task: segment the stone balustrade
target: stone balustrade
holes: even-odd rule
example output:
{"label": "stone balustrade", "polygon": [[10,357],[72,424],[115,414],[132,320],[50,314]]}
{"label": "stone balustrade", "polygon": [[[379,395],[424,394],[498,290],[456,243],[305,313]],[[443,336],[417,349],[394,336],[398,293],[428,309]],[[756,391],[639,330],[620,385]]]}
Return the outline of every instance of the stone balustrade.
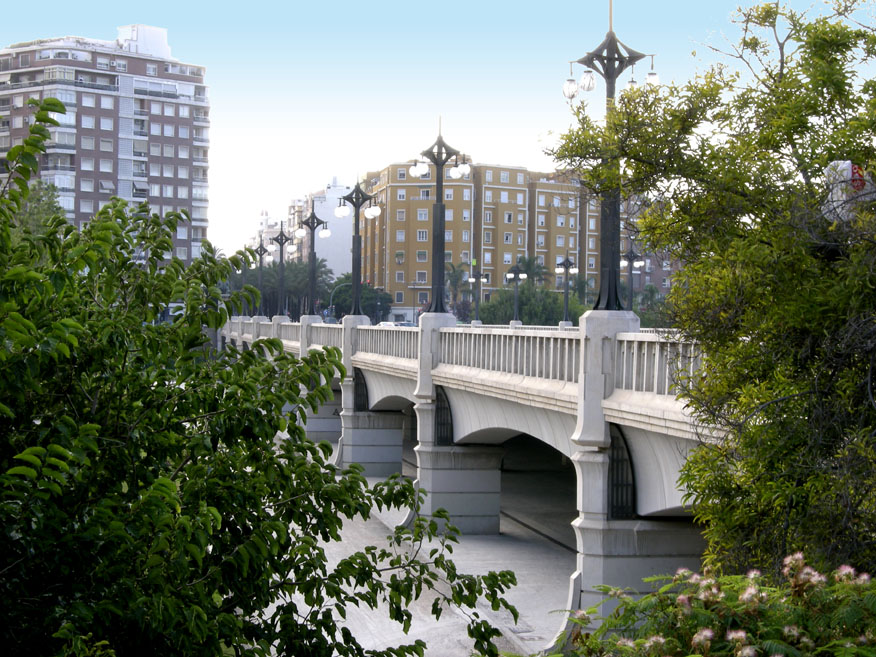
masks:
{"label": "stone balustrade", "polygon": [[675,331],[643,331],[632,333],[620,333],[616,335],[615,350],[614,387],[618,390],[653,393],[661,395],[677,395],[676,384],[680,376],[691,376],[700,366],[700,354],[695,345],[681,340]]}

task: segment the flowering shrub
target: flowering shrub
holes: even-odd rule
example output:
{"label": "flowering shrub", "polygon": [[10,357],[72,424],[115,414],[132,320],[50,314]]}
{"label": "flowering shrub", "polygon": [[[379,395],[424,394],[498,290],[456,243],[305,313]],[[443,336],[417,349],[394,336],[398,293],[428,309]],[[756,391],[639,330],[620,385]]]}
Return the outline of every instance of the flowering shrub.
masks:
{"label": "flowering shrub", "polygon": [[756,569],[743,576],[712,577],[708,571],[699,575],[683,568],[674,577],[655,577],[645,581],[665,582],[658,591],[637,599],[609,587],[603,589],[607,596],[618,600],[616,611],[600,619],[601,626],[590,634],[584,628],[597,613],[596,608],[574,614],[572,620],[578,625],[572,635],[572,654],[583,656],[616,656],[683,657],[697,655],[720,657],[807,657],[811,655],[836,655],[840,657],[876,657],[876,588],[867,574],[859,574],[849,566],[842,566],[827,576],[806,565],[802,552],[785,557],[783,571],[786,582],[771,587]]}

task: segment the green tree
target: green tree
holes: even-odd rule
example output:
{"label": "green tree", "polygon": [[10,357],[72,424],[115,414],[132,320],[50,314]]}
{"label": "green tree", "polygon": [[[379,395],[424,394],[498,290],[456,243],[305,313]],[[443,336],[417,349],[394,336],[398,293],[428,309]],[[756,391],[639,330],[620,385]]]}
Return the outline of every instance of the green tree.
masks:
{"label": "green tree", "polygon": [[[368,517],[372,508],[416,503],[418,495],[411,484],[396,478],[369,488],[358,467],[341,472],[326,462],[330,448],[309,442],[297,420],[332,394],[328,382],[342,371],[338,350],[326,349],[296,360],[274,339],[256,341],[248,351],[213,351],[204,333],[219,328],[255,289],[223,299],[219,285],[246,262],[244,253],[221,259],[208,243],[188,269],[176,258],[166,262],[180,214],[152,215],[145,204],[134,208],[113,199],[80,231],[57,217],[31,243],[12,244],[10,227],[26,198],[54,113],[65,110],[57,100],[45,99],[26,140],[9,152],[10,181],[0,192],[0,419],[0,638],[7,653],[19,655],[364,655],[354,636],[338,626],[347,605],[382,606],[406,628],[411,621],[408,605],[422,590],[439,588],[436,615],[445,599],[459,602],[470,615],[477,649],[497,654],[489,639],[496,634],[473,609],[478,597],[502,607],[501,593],[514,579],[507,571],[478,579],[456,573],[443,539],[423,559],[424,541],[434,538],[434,525],[420,520],[409,530],[396,529],[387,547],[370,548],[329,566],[322,544],[338,540],[344,519]],[[422,643],[382,654],[421,654]],[[171,322],[154,322],[170,306],[176,309]]]}
{"label": "green tree", "polygon": [[657,200],[645,209],[639,224],[650,252],[664,250],[686,264],[675,277],[668,301],[674,324],[704,351],[703,366],[682,391],[690,407],[704,424],[721,429],[722,438],[702,444],[685,463],[681,481],[709,540],[707,560],[732,572],[754,566],[776,575],[783,555],[803,549],[816,567],[826,570],[845,563],[870,571],[876,566],[876,409],[872,392],[876,359],[876,225],[871,194],[855,200],[855,185],[825,170],[834,161],[852,161],[870,174],[876,161],[876,83],[865,74],[873,67],[876,42],[873,26],[862,23],[862,3],[834,2],[813,19],[772,2],[739,11],[740,38],[724,63],[688,84],[650,87],[621,96],[601,127],[579,106],[576,126],[566,134],[555,155],[597,189],[612,185]]}
{"label": "green tree", "polygon": [[58,216],[64,216],[64,211],[59,202],[57,189],[52,183],[47,183],[41,179],[37,179],[30,187],[29,193],[20,211],[16,213],[11,229],[13,241],[20,241],[24,234],[37,234],[43,232],[52,218]]}
{"label": "green tree", "polygon": [[468,278],[468,265],[464,263],[453,264],[451,261],[444,264],[446,271],[445,278],[446,284],[450,292],[450,310],[455,313],[459,297],[460,290],[463,284],[467,282]]}
{"label": "green tree", "polygon": [[536,284],[542,285],[546,282],[550,280],[553,275],[544,264],[540,262],[536,256],[530,256],[528,257],[522,257],[518,258],[517,264],[523,272],[527,274],[527,278],[523,284],[532,286]]}
{"label": "green tree", "polygon": [[[309,286],[309,263],[290,260],[284,264],[284,292],[286,305],[292,317],[297,319],[302,313]],[[261,307],[267,316],[276,315],[281,306],[279,297],[280,287],[279,263],[270,263],[263,266],[262,273]],[[333,285],[333,271],[328,268],[325,259],[317,258],[316,299],[323,308],[328,303]],[[257,288],[259,275],[256,255],[250,254],[256,264],[250,263],[245,271],[233,271],[229,277],[230,289],[239,291],[247,284]]]}
{"label": "green tree", "polygon": [[[524,325],[539,326],[548,326],[558,324],[563,318],[563,296],[561,292],[522,283],[519,287],[519,317]],[[514,289],[504,289],[493,293],[489,302],[480,305],[480,317],[484,324],[508,324],[514,317]],[[580,316],[585,312],[585,308],[570,293],[569,306],[570,319],[576,326]]]}
{"label": "green tree", "polygon": [[[382,290],[378,290],[368,283],[362,282],[360,290],[360,304],[363,314],[375,319],[378,314],[378,303],[379,301],[381,318],[376,321],[381,321],[388,314],[392,301],[391,295]],[[338,289],[334,295],[334,316],[340,318],[350,313],[352,306],[352,276],[349,272],[336,279],[333,285]]]}

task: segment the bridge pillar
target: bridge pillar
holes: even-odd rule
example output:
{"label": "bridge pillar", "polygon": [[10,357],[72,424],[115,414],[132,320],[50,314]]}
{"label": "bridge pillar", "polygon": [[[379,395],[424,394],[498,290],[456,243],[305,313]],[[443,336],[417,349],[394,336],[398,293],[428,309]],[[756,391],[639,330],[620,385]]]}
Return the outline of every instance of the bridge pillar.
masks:
{"label": "bridge pillar", "polygon": [[436,403],[421,402],[414,405],[417,421],[418,443],[414,450],[417,456],[418,484],[427,494],[420,514],[431,517],[437,509],[442,508],[448,511],[451,523],[464,534],[498,534],[501,496],[501,478],[500,465],[504,450],[496,447],[481,446],[435,445],[434,435]]}

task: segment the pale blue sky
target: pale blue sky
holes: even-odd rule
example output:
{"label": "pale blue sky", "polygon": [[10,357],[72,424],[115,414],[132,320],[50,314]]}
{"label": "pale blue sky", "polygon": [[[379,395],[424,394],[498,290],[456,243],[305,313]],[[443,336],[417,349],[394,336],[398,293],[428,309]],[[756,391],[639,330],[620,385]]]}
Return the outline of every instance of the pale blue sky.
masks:
{"label": "pale blue sky", "polygon": [[[570,123],[571,113],[560,91],[572,61],[599,45],[608,28],[608,0],[557,0],[544,4],[475,0],[471,2],[345,1],[331,3],[262,1],[197,3],[156,0],[138,4],[100,1],[83,4],[46,0],[42,12],[23,2],[6,3],[0,23],[0,45],[67,34],[114,41],[117,26],[136,23],[166,27],[174,58],[206,67],[211,106],[210,239],[225,250],[234,250],[254,231],[260,210],[282,217],[290,200],[325,186],[335,175],[341,183],[353,184],[357,175],[415,156],[435,139],[440,115],[446,141],[478,162],[524,166],[547,171],[554,167],[543,152]],[[684,81],[716,59],[706,45],[724,46],[736,33],[729,18],[739,3],[735,0],[614,0],[614,29],[621,41],[641,52],[655,53],[655,68],[663,81]],[[591,104],[595,112],[603,104],[604,90],[600,80]],[[641,83],[650,65],[642,62],[635,72]],[[794,7],[806,8],[811,2],[793,2]]]}

